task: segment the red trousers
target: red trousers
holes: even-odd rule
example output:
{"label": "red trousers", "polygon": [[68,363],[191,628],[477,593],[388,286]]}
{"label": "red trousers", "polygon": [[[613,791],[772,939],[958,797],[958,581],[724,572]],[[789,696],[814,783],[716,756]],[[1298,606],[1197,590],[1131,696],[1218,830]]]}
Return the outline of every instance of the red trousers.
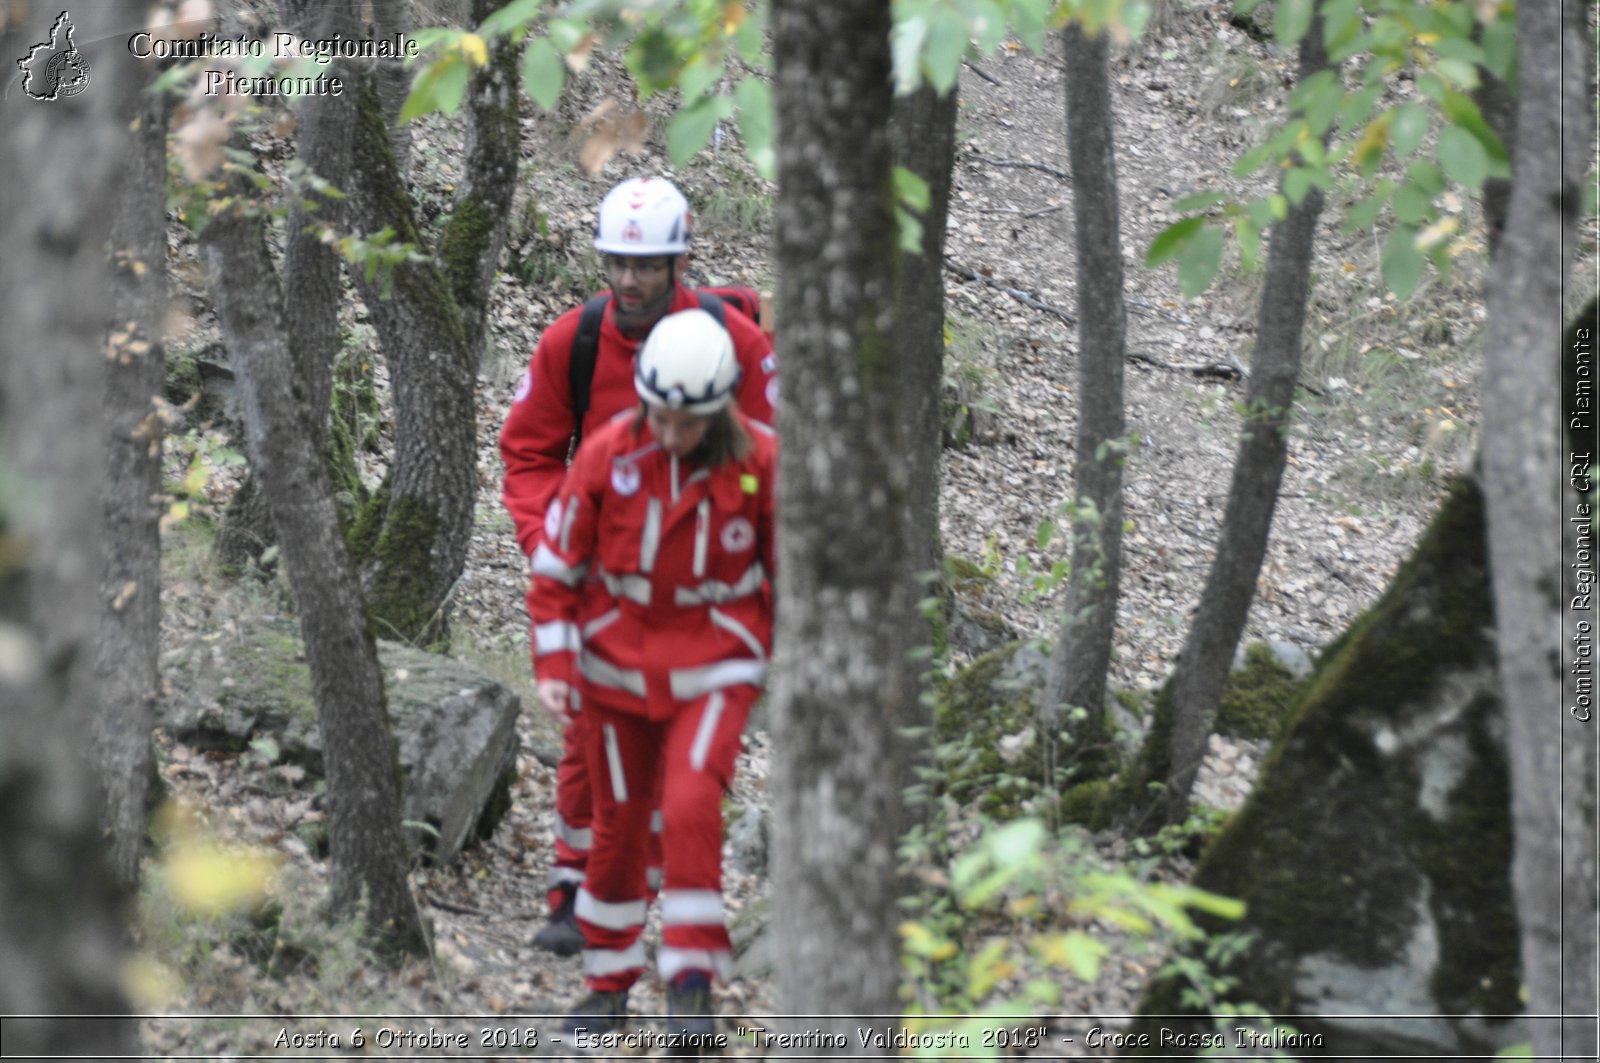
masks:
{"label": "red trousers", "polygon": [[[592,847],[593,795],[588,766],[589,714],[581,713],[571,719],[564,733],[563,753],[558,765],[555,804],[557,819],[553,861],[547,879],[547,900],[553,913],[563,901],[562,888],[575,889],[584,881],[589,853]],[[661,885],[660,816],[652,819],[651,847],[647,875],[650,896],[654,897]]]}
{"label": "red trousers", "polygon": [[593,790],[593,842],[584,883],[577,896],[576,915],[585,937],[584,972],[591,991],[626,990],[644,971],[643,929],[649,894],[646,871],[651,852],[652,811],[660,807],[662,945],[657,955],[659,973],[667,981],[682,970],[703,970],[725,978],[731,966],[731,945],[724,919],[721,890],[722,798],[731,781],[745,723],[759,692],[755,686],[741,685],[714,691],[684,704],[670,721],[650,721],[637,714],[608,709],[584,693],[589,774]]}

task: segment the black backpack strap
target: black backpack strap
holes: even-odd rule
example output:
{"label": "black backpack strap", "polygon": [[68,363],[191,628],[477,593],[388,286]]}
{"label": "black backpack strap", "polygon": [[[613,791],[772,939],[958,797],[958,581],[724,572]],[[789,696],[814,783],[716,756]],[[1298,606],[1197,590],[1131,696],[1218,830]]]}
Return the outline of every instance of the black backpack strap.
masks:
{"label": "black backpack strap", "polygon": [[608,291],[591,298],[583,306],[569,356],[569,382],[574,428],[568,459],[575,453],[582,439],[584,418],[589,407],[592,382],[596,366],[603,315],[611,297]]}
{"label": "black backpack strap", "polygon": [[695,293],[702,309],[708,313],[721,325],[726,326],[726,318],[724,300],[715,293],[702,289],[697,289]]}

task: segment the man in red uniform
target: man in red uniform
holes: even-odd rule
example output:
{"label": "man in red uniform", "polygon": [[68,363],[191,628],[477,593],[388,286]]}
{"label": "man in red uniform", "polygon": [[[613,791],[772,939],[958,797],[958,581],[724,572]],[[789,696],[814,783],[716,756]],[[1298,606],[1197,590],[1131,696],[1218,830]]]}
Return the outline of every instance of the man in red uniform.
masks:
{"label": "man in red uniform", "polygon": [[[607,269],[611,297],[601,317],[586,408],[579,424],[574,409],[573,353],[583,308],[568,310],[543,332],[503,427],[499,443],[505,470],[503,500],[515,523],[519,545],[531,562],[544,534],[547,508],[561,485],[576,438],[591,434],[617,413],[637,405],[633,374],[638,346],[666,314],[703,305],[699,294],[683,284],[692,232],[688,202],[670,181],[656,177],[631,179],[616,186],[600,205],[594,241]],[[572,910],[592,843],[592,790],[584,756],[584,722],[568,728],[557,776],[557,831],[554,860],[546,884],[552,919],[534,938],[533,945],[566,956],[578,953],[584,942]],[[759,327],[731,306],[721,306],[723,324],[731,338],[741,374],[736,400],[742,412],[770,426],[777,394],[776,368],[769,342]],[[550,649],[539,641],[556,636],[535,626],[534,653]],[[659,885],[659,868],[653,869],[652,889]]]}
{"label": "man in red uniform", "polygon": [[715,1029],[710,994],[712,980],[728,973],[732,957],[721,896],[721,801],[732,776],[744,725],[766,675],[772,642],[773,612],[766,584],[773,567],[776,441],[769,430],[734,410],[729,402],[741,376],[727,332],[704,310],[691,309],[663,318],[640,349],[634,381],[644,407],[616,417],[586,439],[555,501],[531,567],[539,593],[532,599],[541,648],[535,657],[540,705],[559,718],[588,721],[584,733],[594,792],[594,845],[575,911],[585,938],[584,975],[591,994],[569,1015],[568,1032],[614,1030],[625,1021],[628,991],[646,967],[642,934],[648,902],[646,859],[653,812],[659,804],[664,852],[658,968],[667,986],[669,1029],[681,1048],[707,1047]]}

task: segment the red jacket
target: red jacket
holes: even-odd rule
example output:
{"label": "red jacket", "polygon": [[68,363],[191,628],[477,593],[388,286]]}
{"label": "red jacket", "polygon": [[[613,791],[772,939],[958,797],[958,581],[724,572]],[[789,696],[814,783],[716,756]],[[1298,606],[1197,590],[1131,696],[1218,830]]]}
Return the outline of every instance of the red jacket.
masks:
{"label": "red jacket", "polygon": [[[500,446],[504,467],[503,500],[515,523],[518,541],[526,557],[534,555],[546,509],[565,476],[570,440],[574,430],[569,374],[571,350],[581,313],[580,306],[561,315],[543,332],[501,431]],[[624,336],[616,327],[614,301],[604,312],[584,428],[585,440],[615,414],[639,404],[633,383],[634,358],[640,341]],[[777,397],[776,364],[766,336],[756,324],[729,305],[724,316],[743,374],[736,400],[743,413],[770,426]],[[679,284],[668,312],[699,306],[693,289]]]}
{"label": "red jacket", "polygon": [[583,680],[584,693],[611,707],[657,719],[671,718],[679,706],[722,686],[763,682],[772,643],[771,595],[763,586],[773,570],[773,514],[777,445],[771,430],[739,414],[755,445],[743,460],[698,470],[667,454],[654,440],[647,423],[634,430],[632,413],[623,413],[585,439],[556,500],[550,506],[532,564],[535,671],[539,679]]}

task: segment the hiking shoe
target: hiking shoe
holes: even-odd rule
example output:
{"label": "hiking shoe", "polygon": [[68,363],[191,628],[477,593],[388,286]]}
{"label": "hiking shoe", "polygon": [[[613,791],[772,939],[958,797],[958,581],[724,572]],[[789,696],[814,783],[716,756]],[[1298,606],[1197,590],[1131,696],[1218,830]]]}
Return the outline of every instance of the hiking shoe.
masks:
{"label": "hiking shoe", "polygon": [[667,1052],[673,1056],[703,1056],[716,1054],[719,1047],[711,991],[711,975],[702,970],[686,970],[673,977],[667,989],[668,1020],[667,1025]]}
{"label": "hiking shoe", "polygon": [[621,1028],[626,1021],[628,990],[591,992],[567,1015],[564,1026],[568,1038],[575,1038],[581,1032],[591,1035],[613,1032]]}
{"label": "hiking shoe", "polygon": [[532,947],[551,952],[560,957],[569,957],[578,954],[585,946],[585,940],[575,915],[575,887],[562,886],[562,900],[549,921],[532,939]]}

